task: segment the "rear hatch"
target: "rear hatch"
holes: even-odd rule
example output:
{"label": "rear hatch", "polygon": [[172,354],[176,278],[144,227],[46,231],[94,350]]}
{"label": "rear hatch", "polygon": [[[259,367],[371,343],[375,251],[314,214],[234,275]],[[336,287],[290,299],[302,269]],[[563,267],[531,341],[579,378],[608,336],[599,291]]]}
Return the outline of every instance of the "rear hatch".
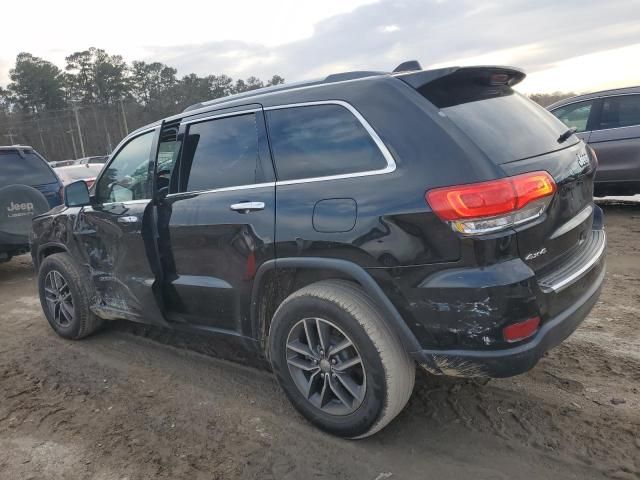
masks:
{"label": "rear hatch", "polygon": [[417,72],[399,75],[401,79],[410,84],[439,109],[438,113],[445,122],[450,121],[456,131],[469,139],[508,176],[543,170],[551,174],[557,185],[557,190],[545,213],[534,221],[516,227],[519,255],[534,271],[542,273],[552,270],[559,261],[577,251],[590,233],[593,220],[593,179],[595,172],[595,162],[583,143],[575,135],[567,134],[567,127],[543,108],[513,90],[512,86],[524,78],[524,72],[508,67],[469,67]]}
{"label": "rear hatch", "polygon": [[0,149],[0,188],[13,185],[24,185],[32,187],[40,191],[46,198],[50,207],[52,208],[61,204],[61,190],[62,184],[57,176],[47,162],[32,148],[24,147],[6,148],[4,147]]}

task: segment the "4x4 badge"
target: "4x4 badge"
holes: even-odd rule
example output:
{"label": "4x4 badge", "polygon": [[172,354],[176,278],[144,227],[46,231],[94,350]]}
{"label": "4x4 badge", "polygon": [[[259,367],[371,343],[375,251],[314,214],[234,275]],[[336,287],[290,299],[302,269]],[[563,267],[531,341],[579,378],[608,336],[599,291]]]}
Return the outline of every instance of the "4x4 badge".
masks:
{"label": "4x4 badge", "polygon": [[541,250],[534,252],[528,254],[525,258],[526,261],[532,260],[541,256],[547,253],[547,251],[546,247],[543,247]]}

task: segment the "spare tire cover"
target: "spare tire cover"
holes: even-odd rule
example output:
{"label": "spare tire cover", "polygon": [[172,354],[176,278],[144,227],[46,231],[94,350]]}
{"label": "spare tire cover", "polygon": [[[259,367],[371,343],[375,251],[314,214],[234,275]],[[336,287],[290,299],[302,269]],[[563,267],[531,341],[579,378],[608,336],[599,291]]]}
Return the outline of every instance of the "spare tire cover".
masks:
{"label": "spare tire cover", "polygon": [[6,187],[0,188],[0,234],[5,234],[28,237],[31,227],[33,217],[46,212],[50,209],[48,202],[42,193],[34,188],[24,185],[12,185]]}

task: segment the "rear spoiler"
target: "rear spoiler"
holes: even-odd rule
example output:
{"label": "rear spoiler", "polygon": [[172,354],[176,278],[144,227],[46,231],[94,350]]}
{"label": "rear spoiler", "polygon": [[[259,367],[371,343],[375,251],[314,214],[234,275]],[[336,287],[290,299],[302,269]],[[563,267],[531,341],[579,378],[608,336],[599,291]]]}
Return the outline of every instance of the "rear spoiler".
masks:
{"label": "rear spoiler", "polygon": [[511,87],[524,79],[526,74],[522,71],[513,67],[491,66],[475,66],[473,67],[453,67],[434,70],[401,73],[396,76],[419,92],[424,97],[439,109],[466,103],[513,94]]}
{"label": "rear spoiler", "polygon": [[513,86],[522,81],[527,76],[523,71],[514,67],[504,66],[473,66],[471,67],[452,67],[430,70],[412,71],[399,73],[394,75],[417,90],[432,82],[439,80],[455,82],[474,83],[478,85],[495,86]]}

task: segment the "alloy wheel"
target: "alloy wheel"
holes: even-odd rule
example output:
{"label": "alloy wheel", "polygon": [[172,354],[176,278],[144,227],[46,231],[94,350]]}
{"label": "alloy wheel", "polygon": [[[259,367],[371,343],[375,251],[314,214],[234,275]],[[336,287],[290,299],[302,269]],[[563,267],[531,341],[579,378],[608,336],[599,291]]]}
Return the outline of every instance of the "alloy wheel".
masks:
{"label": "alloy wheel", "polygon": [[296,323],[290,331],[287,340],[287,361],[290,374],[299,390],[310,403],[324,412],[333,415],[347,415],[353,413],[362,404],[366,391],[366,373],[362,359],[354,343],[342,330],[329,320],[314,317],[303,319]]}
{"label": "alloy wheel", "polygon": [[68,328],[71,324],[74,318],[74,309],[71,291],[69,285],[61,274],[55,270],[48,272],[45,278],[45,298],[52,317],[57,325],[64,328]]}

